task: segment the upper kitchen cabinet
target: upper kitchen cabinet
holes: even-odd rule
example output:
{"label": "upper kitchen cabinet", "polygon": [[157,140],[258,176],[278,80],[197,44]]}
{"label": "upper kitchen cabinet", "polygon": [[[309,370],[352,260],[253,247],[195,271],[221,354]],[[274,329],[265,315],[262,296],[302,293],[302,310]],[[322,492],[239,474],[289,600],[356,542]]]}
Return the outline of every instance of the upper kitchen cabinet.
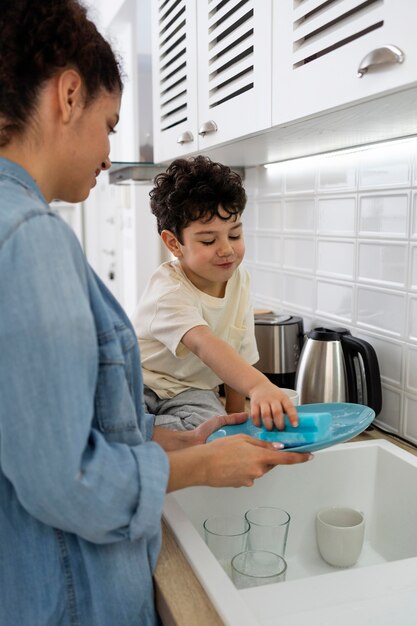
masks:
{"label": "upper kitchen cabinet", "polygon": [[125,0],[116,2],[103,2],[103,27],[122,63],[124,78],[124,85],[120,116],[116,134],[111,136],[111,160],[115,162],[136,162],[153,163],[153,155],[152,96],[151,98],[152,82],[151,39],[150,28],[151,14],[149,0]]}
{"label": "upper kitchen cabinet", "polygon": [[164,161],[197,150],[198,143],[197,126],[197,58],[196,2],[183,0],[153,0],[152,5],[152,72],[154,115],[154,149],[155,161]]}
{"label": "upper kitchen cabinet", "polygon": [[163,0],[153,3],[152,29],[153,40],[154,153],[156,161],[165,161],[182,155],[204,150],[271,127],[271,0]]}
{"label": "upper kitchen cabinet", "polygon": [[328,110],[359,102],[405,88],[416,82],[417,72],[415,61],[417,49],[415,26],[417,15],[417,6],[414,2],[402,0],[273,0],[273,101],[272,124],[279,125]]}

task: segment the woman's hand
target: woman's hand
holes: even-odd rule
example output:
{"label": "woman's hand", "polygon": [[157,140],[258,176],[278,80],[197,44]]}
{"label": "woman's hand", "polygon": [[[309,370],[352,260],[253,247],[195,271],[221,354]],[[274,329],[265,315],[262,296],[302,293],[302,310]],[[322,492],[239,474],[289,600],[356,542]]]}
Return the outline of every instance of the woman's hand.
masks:
{"label": "woman's hand", "polygon": [[216,487],[229,487],[252,486],[255,480],[278,465],[296,464],[305,462],[313,458],[311,454],[305,454],[278,450],[275,444],[261,440],[242,434],[217,439],[205,445],[197,445],[181,450],[168,453],[170,464],[170,474],[167,491],[172,491],[186,487],[200,485],[204,485]]}
{"label": "woman's hand", "polygon": [[283,451],[279,449],[272,443],[241,434],[215,440],[206,446],[212,456],[212,466],[208,465],[207,480],[206,484],[213,487],[226,486],[236,487],[253,485],[254,481],[278,465],[283,465],[303,463],[314,457],[310,453],[305,454]]}
{"label": "woman's hand", "polygon": [[207,439],[212,433],[226,425],[230,425],[244,423],[248,418],[248,414],[243,412],[241,413],[235,413],[227,415],[215,416],[204,422],[199,426],[193,430],[187,431],[175,431],[162,427],[154,427],[153,440],[157,442],[166,452],[171,451],[178,450],[205,443]]}
{"label": "woman's hand", "polygon": [[292,426],[298,426],[298,419],[296,410],[292,402],[286,394],[278,387],[265,378],[265,380],[255,386],[249,393],[250,401],[251,414],[254,425],[259,427],[263,423],[266,429],[271,430],[274,425],[281,431],[284,427],[284,413],[286,413]]}
{"label": "woman's hand", "polygon": [[282,444],[266,442],[244,434],[224,437],[206,444],[207,438],[216,430],[226,425],[244,423],[248,418],[247,413],[236,413],[228,415],[216,416],[208,420],[192,431],[180,432],[157,426],[154,430],[154,439],[167,451],[170,463],[170,475],[167,490],[168,492],[191,486],[203,485],[217,487],[236,487],[253,485],[254,481],[278,465],[303,463],[313,458],[312,454],[281,451]]}

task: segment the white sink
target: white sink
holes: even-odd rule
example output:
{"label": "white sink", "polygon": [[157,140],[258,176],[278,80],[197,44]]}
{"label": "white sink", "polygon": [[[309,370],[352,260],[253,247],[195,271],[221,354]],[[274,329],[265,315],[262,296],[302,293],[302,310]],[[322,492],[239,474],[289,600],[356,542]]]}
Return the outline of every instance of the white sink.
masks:
{"label": "white sink", "polygon": [[[315,453],[314,461],[301,465],[276,468],[254,484],[252,488],[224,489],[196,487],[170,494],[165,501],[164,517],[176,537],[196,575],[227,626],[299,626],[305,621],[311,626],[393,626],[415,626],[417,622],[417,457],[384,440],[343,444]],[[249,508],[263,505],[284,508],[291,516],[286,558],[288,565],[286,582],[238,591],[204,543],[202,524],[208,516],[220,514],[244,513]],[[336,569],[323,562],[316,548],[314,521],[316,510],[330,505],[345,505],[363,510],[366,520],[365,545],[358,563],[352,568]]]}

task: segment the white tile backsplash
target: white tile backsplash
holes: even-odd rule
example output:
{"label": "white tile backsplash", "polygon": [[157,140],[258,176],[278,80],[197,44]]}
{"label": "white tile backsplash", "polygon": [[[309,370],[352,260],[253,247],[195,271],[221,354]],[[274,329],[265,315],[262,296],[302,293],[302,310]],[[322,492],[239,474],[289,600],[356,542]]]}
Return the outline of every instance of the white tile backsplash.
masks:
{"label": "white tile backsplash", "polygon": [[341,191],[354,190],[356,185],[357,169],[357,158],[347,160],[346,155],[334,155],[329,158],[325,159],[320,163],[318,173],[318,191]]}
{"label": "white tile backsplash", "polygon": [[389,387],[383,384],[382,391],[382,410],[378,417],[378,423],[384,428],[390,432],[401,434],[401,401],[402,397],[400,391]]}
{"label": "white tile backsplash", "polygon": [[292,269],[311,273],[314,271],[315,259],[315,243],[314,239],[287,237],[283,239],[282,260],[283,267],[286,269]]}
{"label": "white tile backsplash", "polygon": [[317,280],[317,313],[334,317],[341,321],[348,323],[352,320],[353,310],[353,286],[350,284],[345,284],[328,282]]}
{"label": "white tile backsplash", "polygon": [[310,167],[300,168],[292,167],[290,163],[285,173],[285,190],[287,193],[302,192],[310,192],[315,190],[316,170]]}
{"label": "white tile backsplash", "polygon": [[314,232],[315,223],[314,214],[315,202],[314,198],[300,198],[298,199],[288,199],[284,201],[283,228],[286,231],[291,231]]}
{"label": "white tile backsplash", "polygon": [[256,262],[281,266],[282,265],[283,251],[283,246],[281,238],[279,236],[275,237],[258,235],[257,242]]}
{"label": "white tile backsplash", "polygon": [[404,402],[405,402],[404,417],[404,436],[408,439],[417,444],[417,397],[412,397],[408,395],[405,395]]}
{"label": "white tile backsplash", "polygon": [[388,187],[409,186],[411,183],[412,150],[402,144],[386,143],[388,144],[371,147],[361,152],[359,160],[359,189],[373,187]]}
{"label": "white tile backsplash", "polygon": [[407,365],[406,372],[406,378],[405,382],[406,386],[406,390],[408,390],[413,393],[417,394],[417,348],[408,347],[407,351],[406,360]]}
{"label": "white tile backsplash", "polygon": [[282,297],[283,289],[283,277],[281,273],[269,270],[264,267],[262,268],[257,268],[255,272],[255,277],[254,288],[255,294],[258,293],[261,297],[264,296],[269,303],[272,300],[277,300]]}
{"label": "white tile backsplash", "polygon": [[417,298],[411,297],[409,299],[409,309],[408,307],[409,313],[409,333],[408,335],[409,339],[415,342],[417,341]]}
{"label": "white tile backsplash", "polygon": [[357,321],[358,325],[366,326],[387,333],[397,336],[402,336],[404,331],[405,309],[405,296],[404,294],[368,288],[360,286],[357,290]]}
{"label": "white tile backsplash", "polygon": [[314,301],[314,283],[312,279],[290,274],[283,274],[284,281],[283,300],[284,306],[291,309],[295,308],[306,311],[312,310],[312,304]]}
{"label": "white tile backsplash", "polygon": [[417,238],[417,193],[413,193],[412,200],[412,207],[411,228],[411,237],[415,239]]}
{"label": "white tile backsplash", "polygon": [[355,235],[355,224],[356,202],[355,197],[343,197],[319,198],[318,203],[318,233],[325,235],[339,235],[344,236]]}
{"label": "white tile backsplash", "polygon": [[407,272],[408,260],[407,256],[408,248],[406,243],[397,244],[391,243],[359,242],[358,247],[358,280],[371,281],[383,284],[405,288],[407,276]]}
{"label": "white tile backsplash", "polygon": [[409,195],[405,194],[382,194],[365,196],[365,195],[360,196],[359,201],[359,235],[365,236],[402,237],[407,237],[407,223],[408,217]]}
{"label": "white tile backsplash", "polygon": [[373,345],[378,357],[383,387],[383,409],[376,422],[388,430],[417,442],[417,188],[417,141],[398,144],[391,142],[383,146],[372,146],[350,155],[336,154],[319,159],[294,161],[267,169],[261,166],[247,169],[245,179],[248,196],[248,219],[244,218],[248,251],[246,258],[252,277],[252,288],[255,305],[269,306],[274,310],[302,316],[306,329],[323,324],[346,327]]}
{"label": "white tile backsplash", "polygon": [[258,203],[257,210],[257,225],[259,229],[269,230],[281,230],[282,226],[282,205],[281,201],[277,200],[276,201],[264,202]]}
{"label": "white tile backsplash", "polygon": [[317,274],[331,276],[349,280],[353,280],[355,268],[355,241],[343,241],[339,240],[335,241],[318,239],[317,244]]}

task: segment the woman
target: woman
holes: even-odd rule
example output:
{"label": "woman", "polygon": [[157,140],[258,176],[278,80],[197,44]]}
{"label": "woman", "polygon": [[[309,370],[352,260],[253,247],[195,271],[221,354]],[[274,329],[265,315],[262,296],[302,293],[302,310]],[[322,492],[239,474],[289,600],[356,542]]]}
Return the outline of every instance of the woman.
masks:
{"label": "woman", "polygon": [[271,445],[242,435],[203,445],[208,435],[222,424],[246,420],[245,414],[214,418],[195,431],[175,434],[153,427],[153,417],[143,412],[142,383],[136,338],[125,313],[89,267],[72,231],[47,205],[54,197],[73,203],[86,199],[100,171],[110,168],[108,137],[118,121],[122,84],[116,58],[77,0],[3,1],[0,22],[0,535],[0,624],[24,626],[152,626],[158,622],[153,603],[152,573],[160,546],[160,519],[165,492],[191,485],[236,486],[253,484],[253,480],[278,464],[304,462],[310,456],[279,452]]}

